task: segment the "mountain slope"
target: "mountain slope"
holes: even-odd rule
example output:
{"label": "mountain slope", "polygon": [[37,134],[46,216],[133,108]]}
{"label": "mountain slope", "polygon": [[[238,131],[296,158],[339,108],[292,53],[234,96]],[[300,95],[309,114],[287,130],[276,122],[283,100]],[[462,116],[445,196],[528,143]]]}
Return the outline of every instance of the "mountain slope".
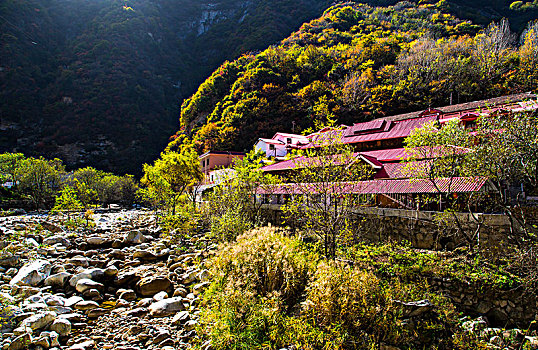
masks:
{"label": "mountain slope", "polygon": [[63,157],[71,166],[91,164],[108,170],[138,172],[142,163],[153,159],[177,127],[177,100],[193,91],[203,78],[224,60],[244,51],[260,49],[286,36],[303,22],[320,14],[327,4],[325,0],[306,1],[276,0],[269,1],[251,0],[198,1],[190,0],[98,0],[94,1],[46,0],[30,0],[25,2],[6,0],[0,6],[1,50],[0,85],[1,151],[21,150],[27,153]]}
{"label": "mountain slope", "polygon": [[[140,173],[141,163],[153,160],[166,144],[168,137],[178,128],[179,102],[192,93],[226,59],[233,60],[243,53],[262,50],[286,37],[303,23],[320,16],[333,0],[201,0],[91,0],[3,0],[0,6],[0,151],[22,151],[28,154],[63,158],[70,167],[92,165],[108,171]],[[522,31],[528,19],[537,17],[533,2],[517,2],[474,0],[444,0],[435,5],[437,9],[486,24],[503,16],[509,16],[514,30]],[[259,114],[253,108],[263,109],[280,105],[269,119],[288,118],[301,119],[313,104],[299,105],[292,95],[298,93],[297,87],[306,88],[304,73],[288,76],[289,71],[265,87],[264,97],[268,103],[255,106],[252,99],[241,104],[234,114],[252,113],[255,120]],[[218,93],[210,89],[202,102],[212,105],[220,101],[244,70],[247,62],[256,61],[256,54],[249,54],[237,61],[223,66],[223,78]],[[377,65],[390,63],[405,48],[399,39],[386,44],[385,61],[375,61]],[[396,14],[382,19],[393,24],[383,30],[395,30],[404,19]],[[346,76],[349,68],[345,64],[331,72],[331,80],[339,74]],[[313,46],[333,45],[330,40],[313,33],[314,40],[329,40],[325,42],[314,42]],[[203,121],[214,109],[200,113],[195,112],[190,118]],[[242,145],[225,136],[229,147],[246,148],[248,137]],[[395,0],[367,0],[372,5],[393,5]],[[321,93],[313,86],[301,92],[319,98]],[[428,26],[446,36],[453,32],[443,33],[443,23]],[[252,133],[257,128],[271,130],[255,123],[247,126]],[[283,81],[290,81],[291,87],[282,94]],[[209,125],[204,132],[209,135],[215,132],[214,125]],[[222,135],[233,134],[235,126],[230,125]],[[318,80],[324,84],[331,82],[320,77],[309,82]],[[288,117],[280,116],[276,111],[288,112]],[[319,63],[333,66],[332,59]],[[343,34],[350,28],[335,28]],[[261,67],[259,73],[273,74]],[[322,68],[314,74],[328,74]],[[188,128],[196,128],[197,123],[189,123]],[[289,64],[298,57],[289,57]],[[409,2],[398,5],[404,9]]]}
{"label": "mountain slope", "polygon": [[181,111],[181,129],[178,135],[187,134],[196,144],[200,153],[209,150],[249,150],[258,137],[271,137],[276,131],[297,132],[331,122],[348,124],[393,114],[403,113],[434,106],[470,101],[536,89],[538,79],[538,24],[534,24],[522,37],[520,46],[506,21],[494,24],[484,29],[446,13],[444,3],[418,6],[408,2],[388,7],[373,7],[355,4],[343,4],[330,9],[320,18],[307,23],[280,44],[255,55],[246,55],[232,62],[226,62],[205,81],[194,95],[183,103]]}

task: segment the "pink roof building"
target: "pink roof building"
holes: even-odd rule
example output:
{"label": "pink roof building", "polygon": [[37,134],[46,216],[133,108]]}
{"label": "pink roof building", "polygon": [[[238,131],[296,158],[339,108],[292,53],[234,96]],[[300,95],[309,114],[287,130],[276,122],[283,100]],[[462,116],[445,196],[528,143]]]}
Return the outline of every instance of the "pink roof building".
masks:
{"label": "pink roof building", "polygon": [[[268,144],[279,142],[276,146],[283,152],[275,151],[275,158],[284,156],[290,148],[307,149],[322,147],[328,142],[335,142],[352,145],[355,150],[352,161],[360,161],[370,165],[374,174],[371,179],[350,184],[348,193],[380,195],[391,202],[406,206],[408,196],[427,193],[449,192],[458,193],[479,191],[485,188],[488,179],[474,177],[443,179],[410,179],[414,175],[408,173],[414,169],[427,171],[431,165],[434,158],[443,156],[443,150],[432,149],[428,154],[428,158],[415,160],[411,165],[402,162],[411,156],[403,147],[405,138],[411,135],[414,130],[434,121],[441,125],[456,118],[468,129],[473,130],[479,117],[500,113],[533,111],[538,109],[537,95],[527,93],[449,106],[382,118],[366,122],[356,123],[338,130],[334,129],[325,130],[297,139],[297,142],[282,142],[282,138],[277,138],[278,133],[270,140],[260,139],[257,145],[261,142]],[[304,157],[297,157],[262,167],[264,171],[283,176],[294,170],[305,166],[309,161]],[[283,195],[295,193],[294,187],[301,184],[283,184],[275,192]],[[460,148],[455,151],[465,153],[470,150]]]}

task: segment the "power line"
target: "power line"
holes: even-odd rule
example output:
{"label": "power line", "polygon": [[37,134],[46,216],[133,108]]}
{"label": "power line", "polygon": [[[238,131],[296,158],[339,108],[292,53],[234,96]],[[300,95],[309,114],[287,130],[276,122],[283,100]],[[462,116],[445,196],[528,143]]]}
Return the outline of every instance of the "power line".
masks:
{"label": "power line", "polygon": [[28,32],[12,23],[8,20],[2,16],[0,16],[0,19],[2,19],[8,24],[23,34],[29,39],[32,44],[36,45],[38,44]]}

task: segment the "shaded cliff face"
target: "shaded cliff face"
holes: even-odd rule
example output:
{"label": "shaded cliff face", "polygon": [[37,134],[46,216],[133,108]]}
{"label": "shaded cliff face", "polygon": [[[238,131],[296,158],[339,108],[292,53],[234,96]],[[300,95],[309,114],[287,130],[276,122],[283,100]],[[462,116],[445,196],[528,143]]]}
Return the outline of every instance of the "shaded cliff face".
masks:
{"label": "shaded cliff face", "polygon": [[169,136],[177,129],[180,99],[191,94],[199,83],[224,60],[234,58],[244,51],[261,49],[284,38],[304,22],[321,14],[329,1],[239,0],[205,1],[183,0],[97,0],[93,1],[65,0],[30,0],[25,2],[5,0],[0,7],[0,151],[21,151],[28,154],[62,158],[71,166],[92,165],[110,171],[139,173],[142,163],[153,160],[166,144]]}

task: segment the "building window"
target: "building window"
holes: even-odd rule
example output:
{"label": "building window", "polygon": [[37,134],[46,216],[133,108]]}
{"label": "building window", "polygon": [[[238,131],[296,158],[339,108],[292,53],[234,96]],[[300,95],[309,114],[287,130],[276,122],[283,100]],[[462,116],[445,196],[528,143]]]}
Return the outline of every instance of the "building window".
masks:
{"label": "building window", "polygon": [[291,144],[292,142],[292,138],[287,138],[287,144]]}
{"label": "building window", "polygon": [[269,146],[269,150],[274,151],[275,149],[275,145],[271,144]]}

